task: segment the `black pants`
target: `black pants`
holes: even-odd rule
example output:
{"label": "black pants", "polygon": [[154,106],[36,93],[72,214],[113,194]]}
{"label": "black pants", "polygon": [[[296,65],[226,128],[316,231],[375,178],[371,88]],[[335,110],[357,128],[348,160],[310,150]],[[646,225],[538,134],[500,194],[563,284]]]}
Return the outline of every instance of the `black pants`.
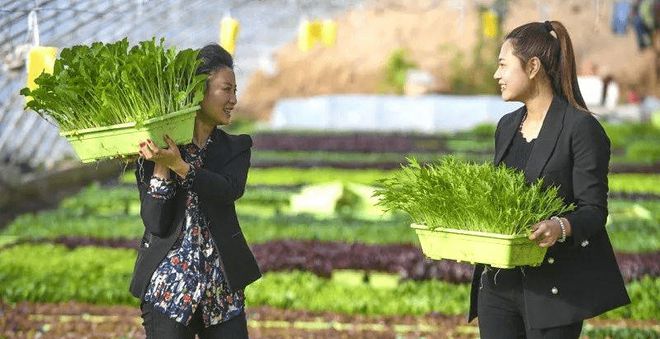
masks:
{"label": "black pants", "polygon": [[523,273],[520,268],[512,269],[505,269],[489,268],[481,276],[481,284],[478,297],[478,320],[481,339],[498,338],[513,338],[576,339],[580,337],[583,321],[576,323],[558,327],[542,329],[530,329],[524,315],[524,305],[522,285]]}
{"label": "black pants", "polygon": [[144,328],[148,339],[194,339],[196,333],[200,339],[240,339],[249,338],[248,333],[246,317],[244,312],[228,321],[205,328],[203,324],[201,312],[201,307],[198,308],[188,326],[186,326],[170,318],[154,308],[150,303],[143,302],[141,308]]}

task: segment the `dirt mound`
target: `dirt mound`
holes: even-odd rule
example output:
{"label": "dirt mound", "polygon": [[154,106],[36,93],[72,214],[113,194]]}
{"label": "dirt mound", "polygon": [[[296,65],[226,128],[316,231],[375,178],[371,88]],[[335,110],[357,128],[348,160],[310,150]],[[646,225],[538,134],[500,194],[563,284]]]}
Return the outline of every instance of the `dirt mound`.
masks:
{"label": "dirt mound", "polygon": [[[258,71],[251,76],[241,98],[240,109],[250,116],[262,119],[268,117],[277,99],[288,97],[300,97],[336,93],[378,93],[379,84],[385,76],[385,67],[389,56],[399,48],[405,49],[409,58],[421,68],[433,74],[444,89],[450,91],[448,83],[450,61],[457,50],[469,55],[478,40],[480,22],[477,6],[469,6],[472,2],[442,1],[430,7],[423,2],[416,5],[384,6],[357,8],[336,19],[338,24],[337,43],[334,47],[319,46],[306,53],[298,50],[294,41],[282,47],[276,54],[277,74],[271,75]],[[544,16],[561,21],[567,26],[573,40],[578,66],[590,63],[598,65],[598,74],[610,74],[625,88],[633,87],[649,93],[648,78],[650,65],[655,59],[653,52],[639,53],[632,28],[626,36],[615,36],[610,29],[612,2],[570,1],[550,0],[540,7],[533,1],[512,1],[503,26],[504,33],[525,22],[542,20]]]}

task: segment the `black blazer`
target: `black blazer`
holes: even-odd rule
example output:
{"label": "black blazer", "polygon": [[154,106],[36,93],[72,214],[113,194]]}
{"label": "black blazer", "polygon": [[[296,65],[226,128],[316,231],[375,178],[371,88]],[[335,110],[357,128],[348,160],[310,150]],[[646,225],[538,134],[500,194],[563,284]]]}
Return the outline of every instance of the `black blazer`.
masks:
{"label": "black blazer", "polygon": [[[607,178],[610,155],[610,142],[601,125],[591,114],[574,108],[564,100],[555,96],[547,114],[524,171],[526,181],[530,183],[542,177],[545,185],[559,186],[559,194],[566,203],[574,203],[578,208],[564,216],[572,225],[572,235],[563,243],[557,243],[548,249],[545,259],[540,267],[526,267],[523,282],[526,318],[532,328],[549,328],[577,322],[630,303],[605,226],[608,213],[607,206],[608,182]],[[522,120],[526,107],[505,115],[499,122],[495,134],[495,165],[500,164]],[[473,274],[469,318],[469,322],[477,316],[477,298],[480,279],[484,266],[478,263]]]}
{"label": "black blazer", "polygon": [[[250,160],[252,141],[248,135],[230,135],[219,129],[214,129],[214,143],[209,144],[204,165],[196,173],[192,188],[199,196],[200,208],[208,219],[211,233],[219,252],[228,284],[232,290],[242,289],[262,276],[254,257],[242,233],[236,213],[234,202],[244,194]],[[146,193],[154,168],[154,163],[146,160],[143,164],[144,172],[140,173],[139,165],[135,171],[141,200],[141,216],[145,227],[145,231],[139,248],[129,292],[136,297],[142,299],[153,273],[172,247],[184,225],[186,192],[178,188],[174,198],[166,201],[153,198]]]}

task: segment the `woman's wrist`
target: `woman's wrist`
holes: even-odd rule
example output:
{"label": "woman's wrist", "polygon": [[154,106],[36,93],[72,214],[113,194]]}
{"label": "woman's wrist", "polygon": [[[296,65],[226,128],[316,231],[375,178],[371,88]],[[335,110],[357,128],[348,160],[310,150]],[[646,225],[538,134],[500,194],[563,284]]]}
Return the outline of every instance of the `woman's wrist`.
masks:
{"label": "woman's wrist", "polygon": [[552,216],[554,217],[551,217],[551,220],[555,222],[555,223],[559,228],[559,235],[556,241],[560,243],[563,243],[566,239],[567,235],[566,232],[566,228],[564,223],[562,219],[556,216]]}
{"label": "woman's wrist", "polygon": [[184,178],[185,178],[188,173],[190,169],[190,165],[186,162],[182,160],[181,161],[171,167],[170,167],[179,177]]}
{"label": "woman's wrist", "polygon": [[169,168],[156,162],[155,165],[154,169],[153,176],[157,177],[161,179],[168,180],[170,179],[170,172]]}

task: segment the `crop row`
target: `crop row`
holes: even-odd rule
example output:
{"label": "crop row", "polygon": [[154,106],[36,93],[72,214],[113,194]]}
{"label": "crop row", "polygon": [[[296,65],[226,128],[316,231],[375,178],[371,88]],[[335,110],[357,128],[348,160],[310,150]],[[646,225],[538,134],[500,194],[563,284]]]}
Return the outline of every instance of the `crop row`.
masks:
{"label": "crop row", "polygon": [[[483,124],[469,130],[450,133],[427,134],[411,133],[333,132],[307,132],[303,131],[259,132],[253,134],[256,149],[288,151],[310,150],[319,151],[390,152],[432,151],[437,152],[480,148],[485,149],[492,147],[495,131],[495,125]],[[603,125],[614,149],[626,149],[635,144],[641,142],[649,144],[660,142],[660,129],[649,124],[616,124],[604,123]]]}
{"label": "crop row", "polygon": [[[257,186],[285,186],[315,184],[336,181],[374,185],[378,180],[392,175],[394,170],[368,169],[309,168],[276,167],[278,168],[251,168],[248,175],[248,187],[246,194],[250,193],[250,187]],[[650,174],[620,173],[613,173],[609,175],[610,192],[632,193],[660,194],[660,174],[656,172]],[[122,183],[135,185],[135,177],[132,171],[127,171],[121,178]]]}
{"label": "crop row", "polygon": [[[421,315],[436,312],[451,315],[463,314],[467,311],[468,284],[453,284],[436,280],[400,282],[398,276],[381,273],[370,273],[363,271],[335,271],[330,279],[317,276],[309,272],[267,272],[263,278],[247,288],[248,304],[315,311],[325,311],[350,314],[385,315]],[[52,302],[79,301],[97,304],[126,304],[137,305],[137,301],[127,292],[135,255],[134,250],[82,247],[70,250],[60,245],[30,245],[24,244],[0,251],[0,294],[4,301],[13,302],[21,301]],[[643,320],[658,319],[660,315],[656,302],[660,297],[660,279],[647,277],[626,285],[633,301],[631,305],[612,311],[605,317]]]}
{"label": "crop row", "polygon": [[[454,283],[465,283],[471,281],[472,265],[448,260],[428,260],[418,247],[408,244],[373,245],[353,243],[311,241],[307,240],[277,240],[251,246],[260,267],[263,272],[300,270],[310,272],[322,277],[331,277],[334,271],[347,269],[396,274],[403,280],[439,280]],[[625,281],[639,280],[646,276],[660,277],[660,252],[648,253],[616,253],[617,261]],[[63,245],[70,249],[86,246],[132,249],[136,249],[140,241],[133,239],[105,239],[78,237],[61,237],[54,239],[45,239],[20,242],[11,246],[17,246],[22,243],[51,243]]]}

